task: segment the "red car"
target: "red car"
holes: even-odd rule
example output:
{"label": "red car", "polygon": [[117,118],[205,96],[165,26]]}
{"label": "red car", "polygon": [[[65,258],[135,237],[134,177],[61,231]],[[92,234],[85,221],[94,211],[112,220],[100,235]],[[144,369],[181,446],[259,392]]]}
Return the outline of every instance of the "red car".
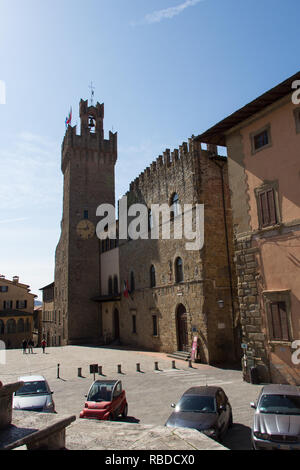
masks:
{"label": "red car", "polygon": [[80,412],[80,418],[104,420],[115,420],[121,413],[122,417],[126,417],[128,412],[128,407],[125,392],[122,388],[122,384],[120,380],[96,380],[91,386],[87,396],[83,411]]}

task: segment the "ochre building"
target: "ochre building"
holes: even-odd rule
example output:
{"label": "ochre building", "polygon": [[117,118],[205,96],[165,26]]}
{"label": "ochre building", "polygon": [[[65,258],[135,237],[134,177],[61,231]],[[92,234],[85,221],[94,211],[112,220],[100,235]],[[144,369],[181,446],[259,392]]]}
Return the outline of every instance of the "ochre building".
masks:
{"label": "ochre building", "polygon": [[4,342],[6,349],[10,348],[14,349],[22,347],[22,341],[32,339],[33,327],[34,300],[37,296],[31,293],[28,285],[19,282],[19,277],[15,276],[12,280],[8,280],[4,276],[0,276],[0,340]]}
{"label": "ochre building", "polygon": [[235,256],[238,281],[238,294],[243,332],[243,342],[245,346],[244,373],[247,380],[258,376],[258,381],[263,382],[287,383],[300,385],[300,189],[300,168],[299,164],[300,148],[300,92],[299,88],[300,72],[278,85],[199,136],[198,140],[210,144],[228,146],[228,168],[235,242]]}

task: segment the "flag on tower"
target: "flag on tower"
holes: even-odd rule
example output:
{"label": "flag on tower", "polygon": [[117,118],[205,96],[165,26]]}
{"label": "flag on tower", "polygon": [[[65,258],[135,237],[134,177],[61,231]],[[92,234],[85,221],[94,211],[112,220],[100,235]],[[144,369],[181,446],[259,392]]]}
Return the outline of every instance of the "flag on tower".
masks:
{"label": "flag on tower", "polygon": [[67,116],[65,122],[66,128],[70,123],[71,125],[72,117],[72,108],[71,106],[70,112],[68,118]]}

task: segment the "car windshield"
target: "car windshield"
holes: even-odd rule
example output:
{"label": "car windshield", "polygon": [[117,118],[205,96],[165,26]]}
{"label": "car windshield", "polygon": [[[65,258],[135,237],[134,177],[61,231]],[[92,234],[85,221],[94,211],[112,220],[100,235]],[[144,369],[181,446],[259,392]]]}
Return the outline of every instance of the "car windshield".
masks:
{"label": "car windshield", "polygon": [[88,395],[87,400],[90,401],[98,402],[105,401],[112,401],[112,393],[115,383],[94,383],[91,388]]}
{"label": "car windshield", "polygon": [[215,400],[213,396],[204,396],[190,395],[186,395],[181,398],[175,409],[176,411],[185,412],[213,413],[215,413],[216,409]]}
{"label": "car windshield", "polygon": [[259,411],[262,413],[274,414],[295,415],[300,415],[300,396],[284,395],[263,395],[259,403]]}
{"label": "car windshield", "polygon": [[16,396],[37,395],[41,395],[48,394],[49,392],[48,388],[45,381],[32,381],[28,382],[24,382],[24,385],[18,390],[15,393]]}

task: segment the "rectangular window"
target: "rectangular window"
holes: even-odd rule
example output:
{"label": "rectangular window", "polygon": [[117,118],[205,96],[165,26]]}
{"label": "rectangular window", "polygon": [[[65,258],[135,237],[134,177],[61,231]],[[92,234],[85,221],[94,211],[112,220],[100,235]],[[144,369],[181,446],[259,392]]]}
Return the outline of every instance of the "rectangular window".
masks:
{"label": "rectangular window", "polygon": [[19,309],[23,309],[27,308],[27,300],[23,300],[21,301],[17,301],[16,304],[16,308]]}
{"label": "rectangular window", "polygon": [[88,219],[89,214],[88,210],[84,210],[84,219]]}
{"label": "rectangular window", "polygon": [[153,336],[158,336],[158,330],[157,319],[157,315],[153,315],[152,317],[153,323]]}
{"label": "rectangular window", "polygon": [[11,301],[4,301],[3,306],[4,310],[12,309],[13,307],[13,302]]}
{"label": "rectangular window", "polygon": [[136,315],[132,315],[132,333],[136,334],[137,333],[136,326]]}
{"label": "rectangular window", "polygon": [[285,341],[290,341],[290,336],[289,331],[287,310],[285,302],[270,302],[269,319],[269,326],[270,336],[272,340]]}
{"label": "rectangular window", "polygon": [[269,144],[269,134],[267,129],[266,129],[253,137],[254,143],[254,149],[255,151]]}
{"label": "rectangular window", "polygon": [[260,227],[265,227],[273,225],[278,222],[277,218],[275,201],[275,197],[274,188],[270,188],[263,191],[258,192],[258,207],[260,223]]}
{"label": "rectangular window", "polygon": [[0,286],[0,292],[8,292],[8,286]]}

